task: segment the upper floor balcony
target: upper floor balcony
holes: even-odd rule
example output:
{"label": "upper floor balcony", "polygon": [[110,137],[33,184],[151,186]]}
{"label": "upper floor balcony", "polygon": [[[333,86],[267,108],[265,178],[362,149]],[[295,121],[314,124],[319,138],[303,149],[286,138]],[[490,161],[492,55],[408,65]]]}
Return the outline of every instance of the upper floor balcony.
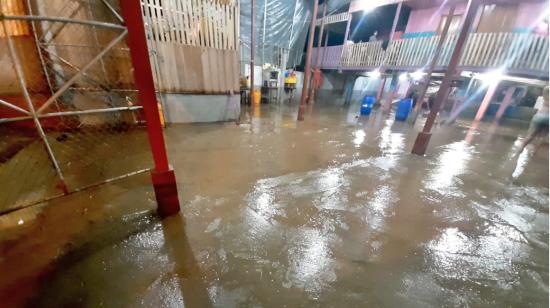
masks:
{"label": "upper floor balcony", "polygon": [[[499,69],[504,71],[508,74],[525,76],[537,78],[547,78],[549,71],[549,42],[548,37],[530,33],[502,33],[471,33],[468,38],[459,63],[459,69],[471,71],[484,71],[490,69]],[[431,36],[394,40],[390,41],[384,50],[382,41],[342,45],[317,48],[313,50],[312,59],[317,59],[317,52],[319,52],[320,68],[325,69],[354,70],[370,70],[383,67],[387,69],[406,70],[417,70],[428,66],[434,55],[440,36]],[[446,37],[435,70],[443,70],[448,64],[457,39],[457,34],[451,34]]]}
{"label": "upper floor balcony", "polygon": [[[429,66],[432,61],[442,33],[448,31],[434,70],[445,70],[450,61],[467,8],[467,0],[353,0],[350,6],[317,21],[318,26],[323,24],[325,30],[317,33],[317,46],[321,46],[320,42],[324,42],[325,46],[313,50],[313,67],[319,66],[323,69],[354,70],[361,71],[379,68],[393,70],[418,70]],[[548,79],[549,65],[548,17],[549,13],[548,3],[540,0],[504,1],[480,0],[465,43],[457,69],[478,72],[493,69],[498,69],[508,74],[535,78]],[[445,24],[449,24],[447,30],[443,30]]]}

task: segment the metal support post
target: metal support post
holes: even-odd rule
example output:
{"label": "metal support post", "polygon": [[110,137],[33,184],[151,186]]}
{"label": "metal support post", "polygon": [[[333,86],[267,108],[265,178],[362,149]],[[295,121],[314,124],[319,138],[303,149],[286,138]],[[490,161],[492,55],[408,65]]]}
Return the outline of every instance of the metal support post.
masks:
{"label": "metal support post", "polygon": [[329,33],[331,32],[327,31],[325,38],[325,40],[323,52],[323,56],[321,62],[321,63],[325,63],[326,56],[328,44],[329,37]]}
{"label": "metal support post", "polygon": [[455,5],[452,5],[448,13],[447,17],[442,34],[440,36],[434,55],[432,59],[419,95],[418,96],[417,100],[412,117],[412,123],[415,123],[420,112],[422,107],[424,98],[426,94],[432,74],[440,55],[450,27],[451,22],[455,9]]}
{"label": "metal support post", "polygon": [[475,17],[479,4],[479,0],[469,0],[466,11],[461,30],[459,35],[443,80],[435,100],[434,107],[431,111],[426,121],[422,132],[419,133],[415,141],[412,151],[413,154],[424,155],[431,137],[431,130],[441,106],[446,98],[451,85],[451,83],[455,76],[457,67],[470,29]]}
{"label": "metal support post", "polygon": [[[389,38],[388,48],[389,48],[389,44],[391,44],[397,25],[400,15],[402,7],[402,2],[399,2],[395,13]],[[386,69],[385,67],[388,56],[389,56],[389,52],[385,52],[383,61],[379,71],[381,74],[385,73]],[[383,96],[383,92],[385,84],[385,80],[381,83],[380,87],[377,92],[377,101],[379,101]],[[384,105],[383,111],[388,112],[391,110],[391,99],[391,94],[389,100]]]}
{"label": "metal support post", "polygon": [[265,58],[265,47],[266,29],[267,9],[269,0],[264,0],[264,9],[262,23],[262,29],[263,27],[262,36],[262,60],[261,58],[262,64],[262,68],[265,63],[266,63]]}
{"label": "metal support post", "polygon": [[304,121],[305,106],[307,98],[308,91],[311,74],[311,56],[313,44],[313,40],[315,32],[315,25],[319,0],[314,0],[314,5],[312,14],[312,18],[310,26],[306,57],[304,72],[302,90],[300,104],[298,112],[298,121]]}
{"label": "metal support post", "polygon": [[7,40],[8,48],[15,72],[19,84],[28,108],[28,113],[32,118],[40,137],[43,142],[49,157],[59,178],[59,182],[58,187],[62,190],[64,194],[68,194],[69,192],[66,182],[58,162],[49,143],[39,120],[37,111],[35,109],[28,91],[21,62],[18,56],[11,36],[8,32],[5,19],[0,22],[2,30],[0,33],[4,33]]}
{"label": "metal support post", "polygon": [[255,43],[255,10],[256,0],[251,0],[251,33],[250,56],[250,91],[249,98],[250,104],[252,104],[254,99],[254,77]]}
{"label": "metal support post", "polygon": [[344,36],[344,40],[342,45],[342,49],[340,57],[339,65],[339,69],[341,72],[342,66],[342,58],[344,55],[344,54],[349,36],[349,33],[352,20],[352,15],[353,14],[349,13]]}
{"label": "metal support post", "polygon": [[155,168],[152,172],[152,179],[158,206],[158,211],[161,216],[168,216],[178,213],[180,209],[176,180],[174,172],[169,165],[165,145],[157,104],[152,72],[150,64],[149,56],[145,33],[144,24],[142,18],[141,6],[139,1],[120,1],[121,7],[128,31],[128,37],[127,41],[134,70],[134,76],[137,87],[139,91],[138,96],[139,104],[143,106],[146,121],[148,136],[155,164]]}

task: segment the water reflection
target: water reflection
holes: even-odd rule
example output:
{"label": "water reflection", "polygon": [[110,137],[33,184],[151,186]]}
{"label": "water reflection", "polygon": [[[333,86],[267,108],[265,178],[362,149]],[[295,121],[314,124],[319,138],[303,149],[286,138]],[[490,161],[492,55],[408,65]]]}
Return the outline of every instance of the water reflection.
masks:
{"label": "water reflection", "polygon": [[387,154],[391,155],[398,154],[403,152],[404,142],[404,137],[402,133],[396,133],[392,132],[392,126],[394,122],[393,117],[389,117],[385,122],[384,126],[380,132],[379,137],[380,140],[378,146],[382,153],[386,155]]}
{"label": "water reflection", "polygon": [[364,130],[362,129],[360,129],[353,132],[353,136],[354,136],[353,142],[356,148],[359,148],[362,143],[364,142],[366,134]]}
{"label": "water reflection", "polygon": [[431,171],[428,179],[424,184],[425,187],[436,191],[443,195],[463,196],[463,193],[457,184],[459,180],[457,177],[465,172],[468,161],[472,158],[474,147],[469,145],[467,141],[459,141],[445,146],[443,151],[439,156],[436,163],[436,168]]}
{"label": "water reflection", "polygon": [[285,281],[282,286],[288,287],[296,287],[303,288],[313,299],[318,298],[329,283],[335,281],[337,277],[335,272],[336,266],[336,262],[333,258],[329,245],[329,239],[321,234],[318,230],[312,229],[304,229],[291,239],[290,246],[288,250],[289,263],[289,267],[285,275]]}

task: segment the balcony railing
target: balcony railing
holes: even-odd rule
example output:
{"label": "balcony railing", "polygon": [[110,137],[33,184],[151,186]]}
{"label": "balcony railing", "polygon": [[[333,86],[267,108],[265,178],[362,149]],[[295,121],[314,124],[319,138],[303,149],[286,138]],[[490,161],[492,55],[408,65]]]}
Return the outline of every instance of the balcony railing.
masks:
{"label": "balcony railing", "polygon": [[[477,71],[492,68],[501,68],[513,73],[540,76],[548,76],[549,56],[548,51],[549,43],[548,38],[534,34],[524,33],[473,33],[469,36],[459,63],[459,68]],[[360,43],[341,46],[334,46],[321,48],[320,59],[321,67],[327,69],[369,69],[383,66],[388,68],[403,69],[411,69],[420,68],[428,65],[432,59],[440,36],[395,40],[390,42],[384,51],[382,42]],[[441,69],[448,65],[457,39],[457,35],[451,35],[446,38],[436,68]],[[313,59],[316,59],[316,50],[314,50]]]}

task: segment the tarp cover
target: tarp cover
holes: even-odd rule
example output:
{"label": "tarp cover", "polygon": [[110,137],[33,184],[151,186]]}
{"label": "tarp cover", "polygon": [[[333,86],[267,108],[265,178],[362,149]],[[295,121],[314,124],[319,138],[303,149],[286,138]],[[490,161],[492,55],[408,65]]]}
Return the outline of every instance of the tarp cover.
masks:
{"label": "tarp cover", "polygon": [[[287,65],[287,67],[292,67],[300,63],[302,56],[308,29],[311,18],[311,13],[313,6],[313,0],[256,0],[256,30],[256,37],[255,64],[260,65],[267,63],[276,65],[280,63],[280,56],[284,50],[290,50]],[[249,62],[250,58],[251,18],[251,0],[241,0],[240,5],[240,24],[241,58],[242,64]]]}

